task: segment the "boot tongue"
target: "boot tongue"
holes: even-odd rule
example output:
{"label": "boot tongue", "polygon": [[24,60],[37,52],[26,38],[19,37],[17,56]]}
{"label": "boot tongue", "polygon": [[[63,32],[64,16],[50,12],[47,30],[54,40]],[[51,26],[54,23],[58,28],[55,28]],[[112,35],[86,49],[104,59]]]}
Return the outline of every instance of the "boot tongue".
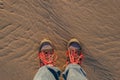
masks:
{"label": "boot tongue", "polygon": [[40,49],[43,50],[48,50],[53,49],[52,46],[47,44],[48,45],[42,45],[44,46]]}
{"label": "boot tongue", "polygon": [[70,43],[72,44],[68,47],[71,49],[76,49],[80,50],[81,48],[79,44],[77,43]]}
{"label": "boot tongue", "polygon": [[70,46],[69,49],[72,50],[78,50],[79,48],[78,47]]}

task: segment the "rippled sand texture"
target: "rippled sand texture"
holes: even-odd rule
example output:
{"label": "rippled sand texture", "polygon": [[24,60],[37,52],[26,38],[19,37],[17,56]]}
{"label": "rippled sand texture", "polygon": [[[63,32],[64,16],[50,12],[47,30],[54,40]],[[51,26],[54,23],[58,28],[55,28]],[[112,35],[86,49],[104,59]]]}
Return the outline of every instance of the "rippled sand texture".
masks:
{"label": "rippled sand texture", "polygon": [[68,40],[73,37],[77,38],[81,42],[84,49],[85,58],[82,66],[85,70],[87,74],[89,80],[119,80],[120,78],[120,0],[0,0],[0,80],[32,80],[39,67],[39,61],[37,55],[38,50],[40,41],[45,38],[49,38],[55,45],[56,52],[59,56],[59,60],[57,62],[57,66],[61,68],[63,70],[62,66],[64,65],[66,45]]}

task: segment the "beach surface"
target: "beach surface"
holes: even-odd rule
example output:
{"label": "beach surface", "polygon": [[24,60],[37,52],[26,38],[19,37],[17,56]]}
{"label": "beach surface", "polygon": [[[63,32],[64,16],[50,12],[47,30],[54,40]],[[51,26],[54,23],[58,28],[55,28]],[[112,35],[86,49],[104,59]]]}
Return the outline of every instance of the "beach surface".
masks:
{"label": "beach surface", "polygon": [[120,0],[0,0],[0,80],[32,80],[39,68],[38,51],[39,45],[41,40],[45,38],[50,39],[53,43],[55,47],[55,51],[56,53],[59,57],[56,66],[60,68],[62,72],[64,70],[63,66],[65,63],[66,58],[65,55],[67,42],[72,38],[76,38],[82,43],[83,51],[85,58],[82,65],[83,68],[87,74],[88,80],[119,80],[120,78],[120,22]]}

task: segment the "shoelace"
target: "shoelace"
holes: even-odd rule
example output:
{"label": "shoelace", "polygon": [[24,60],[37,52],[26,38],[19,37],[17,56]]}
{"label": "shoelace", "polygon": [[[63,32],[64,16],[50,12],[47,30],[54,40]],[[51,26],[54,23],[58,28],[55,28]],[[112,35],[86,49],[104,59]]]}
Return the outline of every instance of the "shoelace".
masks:
{"label": "shoelace", "polygon": [[81,51],[79,55],[77,51],[75,50],[77,49],[71,49],[73,50],[69,49],[67,53],[67,54],[70,59],[70,63],[74,63],[82,65],[81,64],[82,61],[81,61],[83,58],[83,53],[82,55]]}
{"label": "shoelace", "polygon": [[55,65],[55,62],[57,59],[58,58],[56,54],[55,56],[55,53],[50,54],[52,53],[48,53],[40,52],[38,56],[39,56],[39,60],[40,58],[41,60],[44,64],[45,65],[49,65],[47,64],[54,65]]}

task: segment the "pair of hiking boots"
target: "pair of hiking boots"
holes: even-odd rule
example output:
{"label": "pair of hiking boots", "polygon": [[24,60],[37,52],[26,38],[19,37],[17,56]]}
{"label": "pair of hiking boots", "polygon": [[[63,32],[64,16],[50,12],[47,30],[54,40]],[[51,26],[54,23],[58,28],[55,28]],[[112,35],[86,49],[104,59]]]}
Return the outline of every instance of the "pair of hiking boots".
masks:
{"label": "pair of hiking boots", "polygon": [[[40,67],[44,66],[45,65],[55,66],[55,62],[56,62],[58,57],[56,53],[54,52],[54,48],[52,42],[50,40],[46,39],[42,40],[40,44],[38,56],[40,61]],[[66,65],[71,64],[77,64],[81,65],[83,59],[82,48],[79,41],[76,39],[71,39],[68,43],[67,47],[66,56]]]}

